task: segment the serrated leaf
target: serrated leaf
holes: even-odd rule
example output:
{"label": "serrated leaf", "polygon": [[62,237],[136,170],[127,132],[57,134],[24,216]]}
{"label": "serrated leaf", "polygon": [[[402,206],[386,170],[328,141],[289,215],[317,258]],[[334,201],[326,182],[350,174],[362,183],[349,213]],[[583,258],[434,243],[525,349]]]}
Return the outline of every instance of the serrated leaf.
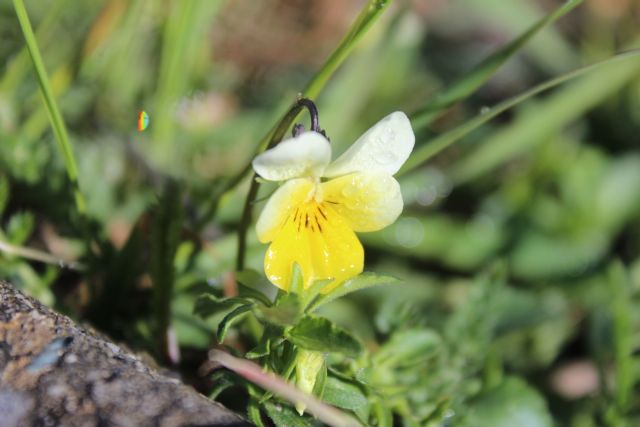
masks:
{"label": "serrated leaf", "polygon": [[544,400],[537,391],[529,386],[522,379],[515,377],[506,379],[498,386],[482,394],[471,406],[464,427],[482,427],[486,426],[499,427],[551,427],[553,423]]}
{"label": "serrated leaf", "polygon": [[223,342],[229,329],[235,322],[243,317],[251,311],[253,307],[253,304],[247,304],[238,307],[226,315],[220,323],[218,327],[217,336],[218,342],[221,343]]}
{"label": "serrated leaf", "polygon": [[325,402],[340,408],[355,411],[365,408],[368,404],[368,399],[360,387],[355,384],[330,376],[326,379],[326,383],[324,389],[323,399]]}
{"label": "serrated leaf", "polygon": [[199,315],[203,318],[206,318],[221,312],[228,310],[237,305],[242,304],[246,304],[250,302],[243,298],[218,298],[210,294],[203,294],[198,297],[194,303],[193,314]]}
{"label": "serrated leaf", "polygon": [[260,341],[256,346],[244,356],[249,359],[254,359],[259,358],[265,356],[269,354],[274,343],[281,339],[283,334],[283,329],[273,325],[268,325],[265,328]]}
{"label": "serrated leaf", "polygon": [[295,293],[283,293],[276,301],[275,305],[270,307],[260,306],[256,306],[256,313],[260,319],[268,323],[279,326],[290,326],[296,324],[302,310],[300,298]]}
{"label": "serrated leaf", "polygon": [[310,312],[314,311],[323,305],[353,292],[377,286],[398,283],[399,279],[389,275],[379,274],[371,272],[366,272],[346,281],[328,294],[320,296],[316,301],[311,304],[308,310]]}
{"label": "serrated leaf", "polygon": [[441,349],[442,341],[439,335],[433,331],[422,329],[410,329],[395,333],[380,349],[372,358],[376,365],[401,366],[409,366],[420,362],[434,356]]}
{"label": "serrated leaf", "polygon": [[279,405],[269,402],[265,402],[264,408],[268,415],[275,424],[276,426],[289,427],[314,427],[306,418],[299,415],[291,408],[287,406]]}
{"label": "serrated leaf", "polygon": [[358,356],[362,351],[362,347],[359,341],[354,338],[350,333],[334,324],[326,318],[308,316],[303,318],[300,322],[287,333],[287,338],[294,344],[304,349],[316,351],[341,353],[347,356],[354,357]]}

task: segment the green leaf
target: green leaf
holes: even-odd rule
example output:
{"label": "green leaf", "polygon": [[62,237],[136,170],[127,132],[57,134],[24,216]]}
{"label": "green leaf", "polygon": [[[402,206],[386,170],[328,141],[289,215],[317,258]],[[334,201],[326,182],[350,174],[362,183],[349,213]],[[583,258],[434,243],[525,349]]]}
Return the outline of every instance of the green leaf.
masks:
{"label": "green leaf", "polygon": [[308,311],[311,312],[316,310],[323,305],[353,292],[376,286],[392,284],[398,283],[400,280],[392,276],[370,272],[366,272],[348,280],[326,295],[322,295],[314,302],[309,306]]}
{"label": "green leaf", "polygon": [[377,421],[377,427],[393,427],[393,414],[391,410],[385,406],[380,402],[378,402],[373,405],[373,413]]}
{"label": "green leaf", "polygon": [[302,306],[306,312],[318,298],[321,298],[320,294],[321,290],[329,284],[333,282],[333,279],[315,280],[303,293],[303,299]]}
{"label": "green leaf", "polygon": [[263,422],[261,413],[260,406],[256,400],[257,399],[251,399],[248,405],[247,412],[249,420],[258,427],[265,427]]}
{"label": "green leaf", "polygon": [[544,400],[537,391],[529,386],[522,380],[516,377],[509,377],[498,386],[484,393],[471,405],[469,413],[463,425],[465,427],[483,427],[487,426],[496,427],[551,427],[553,423]]}
{"label": "green leaf", "polygon": [[6,228],[7,237],[10,242],[15,245],[22,245],[29,237],[33,231],[34,223],[34,216],[29,212],[19,212],[11,216],[11,217]]}
{"label": "green leaf", "polygon": [[268,355],[271,351],[273,344],[282,338],[284,332],[282,328],[270,324],[265,327],[261,338],[259,343],[251,350],[244,356],[249,359],[254,359],[262,357]]}
{"label": "green leaf", "polygon": [[217,336],[218,342],[222,343],[230,327],[238,320],[242,318],[252,310],[254,304],[247,304],[238,307],[226,315],[220,323],[218,327]]}
{"label": "green leaf", "polygon": [[277,299],[275,305],[268,307],[262,306],[260,305],[256,307],[256,315],[262,320],[268,323],[279,326],[290,326],[296,324],[302,310],[300,299],[295,293],[282,293]]}
{"label": "green leaf", "polygon": [[463,99],[470,95],[490,79],[502,65],[515,54],[534,36],[541,30],[566,14],[580,4],[584,0],[569,0],[555,10],[537,22],[515,39],[486,58],[470,71],[444,91],[432,98],[422,109],[412,116],[412,123],[415,128],[421,128],[429,124],[436,116],[438,112]]}
{"label": "green leaf", "polygon": [[363,350],[361,344],[345,330],[337,326],[326,318],[306,316],[298,324],[287,332],[287,338],[294,344],[304,349],[316,351],[341,353],[351,357],[357,357]]}
{"label": "green leaf", "polygon": [[326,359],[318,373],[314,387],[312,392],[314,396],[318,397],[319,399],[323,399],[325,389],[328,376],[327,375],[328,370],[327,368]]}
{"label": "green leaf", "polygon": [[297,414],[291,407],[269,402],[265,402],[264,408],[268,415],[275,424],[276,426],[283,427],[313,427],[313,424],[304,417]]}
{"label": "green leaf", "polygon": [[368,403],[368,399],[359,386],[353,383],[348,382],[331,376],[327,378],[324,390],[323,400],[328,403],[337,407],[349,410],[356,411],[366,407]]}
{"label": "green leaf", "polygon": [[272,299],[267,296],[263,291],[274,288],[272,284],[261,274],[254,270],[246,269],[236,272],[236,279],[238,283],[238,290],[240,296],[251,298],[256,300],[265,305],[270,306],[273,304]]}
{"label": "green leaf", "polygon": [[212,374],[210,378],[214,385],[208,396],[212,400],[216,400],[219,395],[227,389],[237,384],[242,383],[242,381],[238,379],[237,375],[227,370],[218,370]]}
{"label": "green leaf", "polygon": [[380,349],[372,358],[375,365],[402,366],[410,366],[430,358],[437,354],[442,349],[442,341],[439,335],[433,331],[422,329],[410,329],[395,333]]}
{"label": "green leaf", "polygon": [[297,295],[301,295],[305,292],[304,287],[304,280],[301,268],[298,263],[293,263],[292,269],[292,273],[288,291]]}
{"label": "green leaf", "polygon": [[218,298],[210,294],[203,294],[196,299],[192,313],[198,315],[203,318],[206,318],[231,308],[239,304],[246,304],[250,302],[246,299],[237,297],[231,298]]}

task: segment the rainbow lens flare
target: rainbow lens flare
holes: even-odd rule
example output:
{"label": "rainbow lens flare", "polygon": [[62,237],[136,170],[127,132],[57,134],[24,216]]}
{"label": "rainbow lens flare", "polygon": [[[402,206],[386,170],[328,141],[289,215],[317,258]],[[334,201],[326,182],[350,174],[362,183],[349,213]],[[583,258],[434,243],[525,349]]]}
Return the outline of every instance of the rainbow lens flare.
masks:
{"label": "rainbow lens flare", "polygon": [[149,124],[149,118],[148,114],[144,111],[140,111],[138,114],[137,119],[137,130],[140,132],[144,131],[148,126]]}

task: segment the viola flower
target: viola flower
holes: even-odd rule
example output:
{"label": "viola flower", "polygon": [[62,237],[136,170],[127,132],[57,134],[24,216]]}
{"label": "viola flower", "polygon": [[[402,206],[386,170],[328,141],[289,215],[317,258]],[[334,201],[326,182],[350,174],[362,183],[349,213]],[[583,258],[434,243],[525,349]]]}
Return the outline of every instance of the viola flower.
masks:
{"label": "viola flower", "polygon": [[355,233],[377,231],[393,223],[402,212],[403,202],[399,184],[393,176],[407,159],[413,148],[415,137],[407,116],[401,112],[394,112],[380,121],[367,131],[338,159],[331,163],[331,147],[327,138],[317,132],[309,131],[284,141],[256,157],[252,164],[257,174],[265,180],[284,182],[269,199],[256,224],[257,236],[262,243],[271,243],[265,256],[264,267],[268,279],[279,288],[288,291],[294,263],[300,265],[305,289],[317,280],[334,279],[322,291],[329,292],[346,280],[362,272],[364,261],[363,248]]}

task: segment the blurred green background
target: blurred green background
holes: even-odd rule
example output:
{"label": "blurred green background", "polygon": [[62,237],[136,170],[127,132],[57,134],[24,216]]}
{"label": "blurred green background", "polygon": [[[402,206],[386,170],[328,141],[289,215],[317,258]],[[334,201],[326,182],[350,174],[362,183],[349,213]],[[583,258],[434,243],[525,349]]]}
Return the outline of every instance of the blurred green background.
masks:
{"label": "blurred green background", "polygon": [[[237,228],[249,180],[218,198],[219,190],[251,160],[260,141],[332,52],[365,2],[352,0],[184,1],[25,1],[78,164],[80,188],[87,202],[87,220],[77,213],[63,163],[11,1],[0,0],[0,243],[0,276],[47,304],[93,325],[136,348],[158,353],[158,312],[166,311],[182,357],[171,361],[187,380],[206,393],[212,384],[196,375],[220,318],[202,320],[192,315],[193,302],[202,289],[232,287]],[[640,426],[640,315],[640,62],[629,60],[598,69],[509,110],[400,179],[406,208],[397,223],[380,232],[360,235],[366,247],[366,270],[390,273],[404,280],[402,284],[370,290],[329,305],[323,314],[353,330],[389,369],[376,374],[398,403],[404,425],[533,426]],[[415,0],[394,2],[369,31],[317,99],[321,126],[328,132],[336,156],[378,119],[393,111],[418,112],[436,92],[464,76],[484,58],[519,35],[561,3],[549,0]],[[640,45],[640,2],[632,0],[586,0],[578,8],[538,34],[504,64],[481,88],[428,123],[414,123],[418,146],[542,81]],[[439,338],[433,353],[391,356],[400,343],[426,331]],[[15,248],[31,248],[85,264],[82,272],[23,258]],[[248,266],[260,271],[265,248],[250,229]],[[149,129],[138,133],[135,120],[142,109],[150,115]],[[226,344],[246,351],[242,329]],[[164,277],[162,260],[174,265]],[[259,199],[274,189],[263,185]]]}

